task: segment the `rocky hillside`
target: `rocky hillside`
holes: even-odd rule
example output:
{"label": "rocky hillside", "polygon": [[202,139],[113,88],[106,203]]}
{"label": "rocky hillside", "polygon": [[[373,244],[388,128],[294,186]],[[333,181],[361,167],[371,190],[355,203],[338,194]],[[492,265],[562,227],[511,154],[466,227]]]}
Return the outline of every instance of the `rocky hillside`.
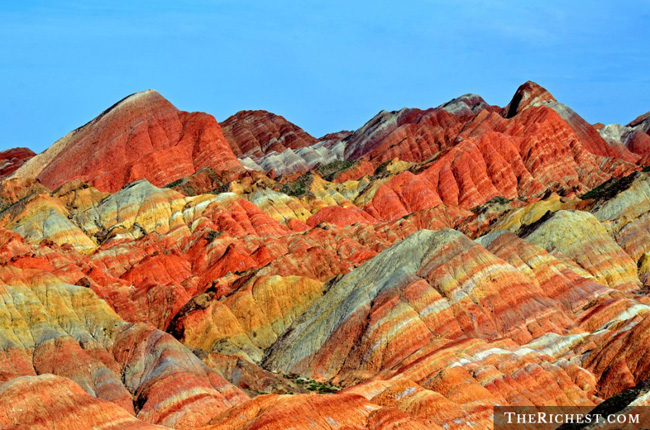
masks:
{"label": "rocky hillside", "polygon": [[650,122],[646,113],[627,125],[591,125],[536,83],[526,82],[504,108],[490,105],[477,95],[465,95],[434,108],[382,111],[358,129],[315,138],[280,116],[264,111],[242,111],[220,124],[208,114],[181,112],[154,90],[129,96],[36,156],[26,148],[0,152],[0,429],[17,429],[155,429],[490,429],[493,405],[576,405],[594,407],[650,379],[650,174],[643,171],[650,160]]}

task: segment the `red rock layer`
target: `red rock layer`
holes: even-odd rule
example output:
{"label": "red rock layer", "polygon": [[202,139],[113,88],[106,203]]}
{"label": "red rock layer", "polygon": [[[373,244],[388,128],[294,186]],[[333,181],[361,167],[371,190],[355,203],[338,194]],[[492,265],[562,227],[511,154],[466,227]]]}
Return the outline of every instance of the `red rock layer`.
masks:
{"label": "red rock layer", "polygon": [[343,183],[349,180],[358,180],[365,176],[371,175],[376,171],[376,166],[369,162],[365,160],[360,160],[350,167],[334,175],[331,181],[338,183]]}
{"label": "red rock layer", "polygon": [[383,408],[359,395],[342,393],[334,396],[330,395],[319,396],[315,395],[281,396],[272,395],[259,397],[214,419],[212,424],[204,430],[221,430],[240,429],[251,430],[274,429],[343,428],[353,430],[373,429],[436,430],[442,428],[437,425],[414,419],[391,407]]}
{"label": "red rock layer", "polygon": [[[87,286],[75,286],[65,283],[62,278],[79,276],[74,266],[58,271],[44,257],[36,257],[33,251],[0,268],[0,294],[4,299],[0,306],[0,382],[8,381],[6,387],[12,387],[12,381],[24,381],[13,387],[20,393],[23,382],[38,384],[37,392],[1,395],[25,404],[26,410],[13,409],[17,420],[51,423],[54,419],[53,411],[65,412],[71,401],[80,401],[80,406],[91,405],[91,410],[71,408],[70,415],[88,412],[90,420],[97,418],[97,412],[105,402],[111,402],[105,409],[112,419],[131,423],[123,415],[134,415],[142,421],[180,428],[196,428],[226,409],[247,399],[246,395],[204,364],[188,349],[170,335],[145,324],[126,324]],[[47,385],[43,387],[34,375],[52,374],[68,382],[55,384],[62,391],[50,393]],[[6,234],[3,254],[26,252],[29,247]],[[40,396],[52,405],[53,410],[34,407]],[[81,390],[101,400],[95,403],[77,395]],[[63,399],[47,400],[51,396]]]}
{"label": "red rock layer", "polygon": [[338,141],[343,140],[349,136],[353,133],[353,131],[347,130],[342,130],[342,131],[331,133],[329,133],[319,138],[318,141]]}
{"label": "red rock layer", "polygon": [[558,113],[549,107],[540,106],[526,109],[511,119],[506,119],[495,113],[484,110],[468,123],[458,137],[456,145],[449,148],[419,174],[408,171],[398,174],[379,187],[366,210],[376,218],[386,220],[394,219],[415,211],[436,205],[442,202],[467,208],[472,208],[499,196],[510,200],[521,196],[531,197],[552,190],[565,195],[585,192],[608,179],[613,174],[622,174],[636,169],[634,165],[614,159],[612,166],[605,165],[603,157],[592,153],[582,142],[573,130]]}
{"label": "red rock layer", "polygon": [[238,156],[247,155],[260,157],[272,151],[280,153],[287,149],[296,149],[314,144],[316,139],[297,126],[289,122],[285,118],[266,111],[257,110],[255,111],[241,111],[223,121],[222,126],[224,134],[234,153]]}
{"label": "red rock layer", "polygon": [[620,328],[624,328],[622,323],[634,326],[628,330],[623,329],[617,336],[608,337],[606,341],[601,341],[599,345],[586,356],[585,367],[592,371],[597,377],[601,396],[607,398],[650,378],[650,356],[648,347],[650,340],[650,316],[646,314],[642,316],[637,316],[633,322],[627,321],[620,321]]}
{"label": "red rock layer", "polygon": [[37,154],[27,148],[13,148],[8,150],[0,152],[0,180],[1,180],[9,176],[26,162]]}
{"label": "red rock layer", "polygon": [[639,159],[621,144],[609,145],[599,134],[596,128],[587,122],[567,106],[560,103],[545,89],[532,81],[528,81],[519,87],[509,104],[503,108],[503,115],[507,118],[511,118],[531,107],[546,106],[556,111],[566,122],[570,126],[585,149],[596,155],[618,158],[627,161],[634,162]]}
{"label": "red rock layer", "polygon": [[452,101],[438,108],[423,111],[418,109],[403,109],[397,112],[390,112],[382,111],[362,127],[346,139],[345,158],[350,160],[365,159],[378,163],[397,158],[407,161],[423,162],[430,158],[438,152],[451,146],[466,122],[482,109],[492,109],[479,96],[468,95]]}
{"label": "red rock layer", "polygon": [[55,428],[63,430],[99,428],[110,430],[152,430],[165,428],[140,421],[116,404],[91,396],[69,379],[52,375],[42,375],[40,376],[28,376],[15,379],[0,386],[0,427],[9,430],[29,429],[36,430]]}
{"label": "red rock layer", "polygon": [[[298,130],[268,114],[242,115],[232,127],[241,139],[234,152],[264,153],[297,146],[296,153],[346,147],[352,159],[302,164],[313,172],[276,178],[257,171],[231,175],[239,166],[212,118],[178,111],[152,91],[129,98],[22,166],[17,177],[0,182],[0,384],[0,427],[49,428],[56,413],[65,415],[62,427],[152,428],[151,424],[182,429],[387,428],[490,428],[492,405],[592,405],[649,377],[650,299],[638,278],[650,280],[648,174],[636,173],[595,192],[592,199],[571,198],[609,178],[635,169],[636,155],[595,135],[588,125],[539,86],[527,82],[504,110],[488,106],[478,96],[464,96],[432,110],[383,113],[356,134],[330,136],[337,145],[304,147]],[[162,168],[142,173],[157,184],[190,173],[171,188],[159,188],[144,180],[135,181],[112,193],[99,191],[91,183],[112,191],[157,161]],[[61,184],[50,192],[29,175]],[[106,163],[107,146],[116,153],[116,165]],[[91,160],[62,168],[80,155]],[[643,117],[631,127],[647,131]],[[306,391],[333,391],[337,394],[317,395]],[[89,166],[109,169],[92,173]]]}
{"label": "red rock layer", "polygon": [[649,161],[650,155],[650,134],[644,132],[640,130],[633,130],[629,136],[626,144],[627,148],[634,153],[639,155],[643,158],[639,163],[643,165],[647,165]]}
{"label": "red rock layer", "polygon": [[52,189],[72,180],[86,180],[102,191],[116,191],[126,184],[139,179],[145,178],[155,185],[161,186],[188,175],[208,166],[219,172],[235,172],[243,169],[223,136],[221,129],[213,117],[203,113],[190,113],[180,111],[155,91],[150,90],[129,96],[87,124],[64,137],[43,153],[33,158],[14,174],[21,177],[36,177],[46,186]]}
{"label": "red rock layer", "polygon": [[326,222],[340,226],[345,226],[359,222],[366,223],[372,223],[377,221],[367,213],[354,206],[349,207],[331,206],[322,209],[307,220],[307,224],[312,228],[322,222]]}

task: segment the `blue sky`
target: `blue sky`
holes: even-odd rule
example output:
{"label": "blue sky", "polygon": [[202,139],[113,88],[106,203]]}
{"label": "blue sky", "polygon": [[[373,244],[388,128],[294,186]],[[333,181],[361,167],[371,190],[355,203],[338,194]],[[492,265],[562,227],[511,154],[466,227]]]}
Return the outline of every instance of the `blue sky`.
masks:
{"label": "blue sky", "polygon": [[627,122],[650,109],[650,58],[647,47],[650,36],[650,1],[440,1],[434,0],[368,1],[206,0],[144,1],[132,0],[36,1],[24,0],[0,4],[0,149],[24,145],[38,152],[128,94],[153,87],[182,110],[211,112],[219,121],[242,109],[265,109],[282,115],[316,136],[343,129],[356,129],[381,109],[394,110],[404,106],[430,108],[466,92],[480,93],[490,104],[506,105],[519,84],[533,79],[591,122]]}

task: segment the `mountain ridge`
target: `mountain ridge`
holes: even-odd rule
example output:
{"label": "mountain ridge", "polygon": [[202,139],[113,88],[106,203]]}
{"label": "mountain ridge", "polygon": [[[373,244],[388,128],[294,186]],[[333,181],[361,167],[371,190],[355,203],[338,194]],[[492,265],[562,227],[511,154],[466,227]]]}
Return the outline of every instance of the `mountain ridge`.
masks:
{"label": "mountain ridge", "polygon": [[[108,428],[246,429],[323,428],[448,429],[491,428],[494,405],[596,406],[650,378],[650,174],[646,170],[647,114],[624,126],[592,126],[540,86],[527,81],[505,107],[492,106],[470,93],[433,108],[382,111],[357,130],[314,138],[284,118],[265,111],[244,111],[219,124],[209,114],[181,112],[154,90],[128,96],[39,155],[23,150],[3,152],[6,177],[0,180],[0,421],[0,427],[35,427],[55,423],[65,429],[103,425]],[[634,404],[648,403],[643,395]]]}

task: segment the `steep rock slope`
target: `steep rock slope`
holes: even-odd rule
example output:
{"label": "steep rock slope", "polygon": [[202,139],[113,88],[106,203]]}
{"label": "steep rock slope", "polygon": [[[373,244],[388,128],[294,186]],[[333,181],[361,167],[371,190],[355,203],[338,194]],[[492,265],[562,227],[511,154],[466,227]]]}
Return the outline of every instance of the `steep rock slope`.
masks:
{"label": "steep rock slope", "polygon": [[601,137],[595,127],[589,124],[574,111],[567,106],[557,101],[548,91],[532,81],[528,81],[519,87],[508,106],[503,109],[504,114],[508,119],[531,107],[548,107],[558,113],[566,122],[571,128],[587,150],[597,155],[613,157],[632,162],[637,161],[639,157],[635,155],[623,146],[617,143],[613,142],[609,144]]}
{"label": "steep rock slope", "polygon": [[551,98],[545,102],[533,102],[539,98],[543,100],[552,96],[538,86],[528,83],[519,89],[506,111],[506,118],[485,108],[467,122],[454,140],[454,144],[445,148],[440,146],[437,158],[420,169],[420,173],[408,171],[396,175],[377,189],[371,203],[365,208],[370,214],[384,220],[394,219],[414,211],[437,205],[441,202],[472,208],[498,197],[509,199],[538,196],[550,191],[566,195],[586,192],[613,176],[628,173],[637,168],[628,160],[637,160],[626,150],[618,151],[605,142],[593,128],[576,115],[569,113]]}
{"label": "steep rock slope", "polygon": [[149,90],[125,98],[85,125],[62,138],[41,154],[31,159],[14,173],[12,177],[35,177],[52,190],[71,180],[87,180],[103,191],[114,191],[135,180],[145,178],[159,186],[191,174],[209,165],[218,172],[229,172],[241,169],[240,165],[225,139],[215,118],[203,113],[190,113],[180,111],[155,91]]}
{"label": "steep rock slope", "polygon": [[[465,336],[478,337],[489,340],[506,335],[521,342],[551,331],[560,332],[569,325],[569,319],[555,302],[551,301],[523,275],[458,232],[451,230],[436,232],[422,230],[374,258],[333,285],[326,294],[298,319],[289,333],[274,346],[266,360],[267,366],[288,373],[292,372],[330,378],[345,370],[372,373],[398,362],[428,344],[437,336],[452,339]],[[476,267],[460,262],[482,262]]]}

